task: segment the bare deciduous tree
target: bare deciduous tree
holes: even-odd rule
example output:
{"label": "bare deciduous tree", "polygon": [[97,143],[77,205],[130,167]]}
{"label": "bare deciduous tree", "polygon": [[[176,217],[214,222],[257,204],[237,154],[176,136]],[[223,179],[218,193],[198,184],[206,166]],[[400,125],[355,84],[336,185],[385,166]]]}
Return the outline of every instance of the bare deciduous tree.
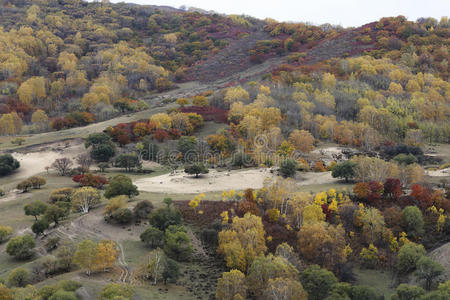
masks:
{"label": "bare deciduous tree", "polygon": [[77,156],[76,159],[77,164],[82,168],[84,172],[89,172],[90,166],[92,165],[93,161],[89,154],[88,153],[84,153]]}
{"label": "bare deciduous tree", "polygon": [[72,160],[68,158],[59,158],[61,159],[57,159],[53,162],[52,167],[58,172],[60,176],[64,176],[68,175],[70,171],[73,164]]}

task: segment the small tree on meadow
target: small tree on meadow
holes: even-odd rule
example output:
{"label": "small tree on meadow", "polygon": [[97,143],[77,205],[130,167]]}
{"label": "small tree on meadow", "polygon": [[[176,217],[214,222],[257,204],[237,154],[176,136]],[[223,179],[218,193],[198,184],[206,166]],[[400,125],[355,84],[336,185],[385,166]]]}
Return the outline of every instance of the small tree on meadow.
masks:
{"label": "small tree on meadow", "polygon": [[198,178],[200,174],[205,174],[209,173],[209,170],[202,164],[195,164],[185,167],[185,173],[192,175],[195,175],[195,178]]}
{"label": "small tree on meadow", "polygon": [[287,160],[283,160],[280,165],[280,172],[283,177],[293,177],[295,174],[298,166],[298,162],[296,160],[292,159],[285,159]]}
{"label": "small tree on meadow", "polygon": [[355,175],[355,170],[357,166],[358,165],[354,162],[347,160],[347,161],[340,163],[337,164],[333,167],[332,172],[332,177],[335,178],[344,178],[347,183],[351,177],[352,179]]}
{"label": "small tree on meadow", "polygon": [[44,203],[38,200],[35,201],[24,206],[24,209],[25,215],[30,216],[34,216],[36,221],[39,219],[37,217],[44,214],[47,209],[47,205]]}
{"label": "small tree on meadow", "polygon": [[139,195],[137,188],[132,182],[130,178],[124,175],[116,175],[111,179],[110,183],[105,192],[104,196],[109,199],[110,198],[120,195],[126,195],[129,197],[136,196],[134,195]]}
{"label": "small tree on meadow", "polygon": [[99,203],[100,201],[100,195],[97,189],[90,187],[83,187],[74,191],[72,195],[72,204],[75,209],[82,212],[83,213],[88,213],[90,209],[93,206]]}
{"label": "small tree on meadow", "polygon": [[56,159],[52,165],[53,168],[57,171],[60,176],[65,176],[69,174],[73,165],[73,163],[71,159],[67,158],[58,158],[60,159]]}
{"label": "small tree on meadow", "polygon": [[34,254],[33,250],[35,246],[35,242],[32,236],[28,234],[27,235],[19,236],[12,238],[8,243],[6,249],[7,254],[13,256],[17,259],[23,260],[26,259],[30,258]]}

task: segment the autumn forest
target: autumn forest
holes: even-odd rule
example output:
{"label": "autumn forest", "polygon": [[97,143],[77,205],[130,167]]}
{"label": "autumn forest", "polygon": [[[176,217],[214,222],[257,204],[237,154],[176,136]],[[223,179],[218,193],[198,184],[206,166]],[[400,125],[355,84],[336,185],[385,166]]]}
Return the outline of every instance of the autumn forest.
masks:
{"label": "autumn forest", "polygon": [[72,0],[0,0],[0,300],[123,300],[127,299],[310,300],[450,300],[450,94],[449,71],[450,21],[447,16],[410,20],[403,16],[388,16],[359,27],[259,19],[244,15],[229,15],[193,8]]}

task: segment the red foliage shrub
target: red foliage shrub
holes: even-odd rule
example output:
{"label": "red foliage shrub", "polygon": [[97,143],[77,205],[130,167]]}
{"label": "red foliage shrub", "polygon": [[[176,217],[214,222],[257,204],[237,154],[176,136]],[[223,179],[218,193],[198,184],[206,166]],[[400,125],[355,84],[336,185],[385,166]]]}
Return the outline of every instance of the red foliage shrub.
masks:
{"label": "red foliage shrub", "polygon": [[75,175],[72,179],[73,181],[78,183],[81,186],[89,186],[97,188],[101,188],[104,185],[109,183],[106,177],[89,173],[85,174],[83,174]]}
{"label": "red foliage shrub", "polygon": [[57,118],[50,122],[51,129],[52,128],[58,131],[64,129],[66,126],[66,122],[64,118]]}
{"label": "red foliage shrub", "polygon": [[166,130],[160,129],[156,129],[158,130],[155,130],[153,135],[153,139],[155,139],[160,142],[162,142],[167,139],[168,139],[169,135]]}
{"label": "red foliage shrub", "polygon": [[238,210],[237,212],[238,216],[242,217],[248,212],[254,215],[258,215],[260,214],[260,210],[259,209],[254,201],[250,201],[244,200],[246,201],[241,201],[239,204]]}
{"label": "red foliage shrub", "polygon": [[205,121],[214,121],[220,123],[227,123],[228,117],[228,110],[218,108],[211,106],[190,106],[188,107],[180,108],[180,111],[184,113],[196,113],[202,116]]}
{"label": "red foliage shrub", "polygon": [[126,134],[122,134],[117,137],[117,141],[121,147],[122,146],[129,144],[131,141],[128,135]]}
{"label": "red foliage shrub", "polygon": [[[237,202],[230,202],[203,200],[200,203],[200,204],[195,211],[189,206],[189,200],[183,200],[179,201],[174,201],[174,206],[179,209],[183,217],[183,220],[188,223],[200,226],[208,226],[219,220],[220,221],[222,219],[220,215],[223,211],[231,211],[236,210]],[[230,219],[233,214],[229,213]],[[199,211],[204,212],[200,214]]]}
{"label": "red foliage shrub", "polygon": [[404,230],[401,228],[402,222],[402,211],[399,207],[395,206],[391,206],[393,207],[386,208],[383,212],[383,214],[387,227],[391,229],[394,234],[397,234]]}
{"label": "red foliage shrub", "polygon": [[50,125],[53,129],[58,130],[64,129],[67,128],[71,128],[80,126],[84,126],[92,123],[95,122],[95,116],[88,112],[71,112],[73,113],[68,114],[62,118],[57,118],[52,121],[51,121]]}
{"label": "red foliage shrub", "polygon": [[263,222],[264,228],[266,232],[266,236],[270,236],[271,240],[266,243],[269,251],[273,253],[278,245],[284,242],[286,242],[292,246],[296,248],[297,236],[295,230],[287,230],[286,226],[287,225],[280,221],[275,223],[268,222],[270,221],[266,218],[263,218]]}
{"label": "red foliage shrub", "polygon": [[389,178],[385,180],[384,187],[384,195],[392,199],[398,199],[402,194],[402,187],[401,183],[399,179]]}
{"label": "red foliage shrub", "polygon": [[407,206],[416,205],[417,203],[416,199],[413,197],[409,195],[401,195],[397,201],[397,204],[402,208],[406,207]]}
{"label": "red foliage shrub", "polygon": [[331,223],[332,221],[332,213],[327,204],[326,205],[325,203],[321,205],[322,210],[326,217],[326,221]]}
{"label": "red foliage shrub", "polygon": [[359,199],[365,199],[368,197],[369,193],[369,187],[368,183],[364,182],[359,182],[358,184],[357,182],[353,188],[353,192],[358,198]]}
{"label": "red foliage shrub", "polygon": [[433,205],[433,201],[431,195],[432,195],[432,191],[428,188],[426,187],[422,187],[422,186],[418,184],[414,184],[411,188],[412,192],[411,190],[410,196],[414,197],[417,201],[419,206],[422,210],[424,210],[432,206]]}
{"label": "red foliage shrub", "polygon": [[168,133],[170,138],[173,139],[178,139],[180,138],[182,134],[181,134],[180,130],[172,128]]}
{"label": "red foliage shrub", "polygon": [[373,181],[372,181],[368,183],[369,189],[368,199],[371,204],[375,206],[381,199],[383,192],[383,184],[379,182]]}

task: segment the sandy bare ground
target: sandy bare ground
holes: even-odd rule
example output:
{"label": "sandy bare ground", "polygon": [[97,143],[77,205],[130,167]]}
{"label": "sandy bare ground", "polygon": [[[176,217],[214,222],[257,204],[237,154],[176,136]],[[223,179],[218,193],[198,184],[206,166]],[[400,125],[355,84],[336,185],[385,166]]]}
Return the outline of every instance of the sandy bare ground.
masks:
{"label": "sandy bare ground", "polygon": [[[269,168],[254,169],[226,171],[219,172],[211,169],[209,173],[198,178],[187,174],[180,170],[172,174],[166,174],[154,177],[150,177],[138,179],[134,183],[140,191],[163,193],[174,193],[191,194],[205,192],[213,192],[233,189],[236,190],[243,190],[247,188],[257,189],[262,188],[265,180],[277,178],[276,172],[271,173]],[[331,172],[315,173],[310,172],[298,174],[296,181],[299,186],[322,184],[336,182],[337,180],[331,177]]]}
{"label": "sandy bare ground", "polygon": [[0,198],[0,202],[7,202],[15,200],[19,198],[19,197],[25,199],[33,197],[31,193],[23,193],[20,191],[16,189],[15,189],[8,192],[7,192],[5,196]]}
{"label": "sandy bare ground", "polygon": [[332,177],[331,175],[331,171],[329,172],[322,172],[318,173],[310,172],[303,172],[298,174],[296,178],[297,184],[297,185],[302,186],[312,185],[327,184],[337,183],[341,180]]}
{"label": "sandy bare ground", "polygon": [[269,169],[262,168],[260,169],[255,169],[232,171],[227,171],[219,172],[215,170],[211,170],[208,174],[203,175],[198,178],[187,174],[180,170],[173,173],[152,177],[139,179],[134,182],[141,191],[165,193],[191,193],[210,192],[234,189],[241,190],[248,188],[258,189],[262,187],[264,180],[276,176],[270,173]]}
{"label": "sandy bare ground", "polygon": [[309,155],[310,157],[315,159],[319,159],[323,161],[327,164],[333,161],[341,161],[346,159],[346,154],[345,156],[344,152],[349,151],[356,153],[358,152],[357,149],[348,147],[343,147],[334,146],[330,147],[324,147],[318,148],[310,152]]}
{"label": "sandy bare ground", "polygon": [[447,168],[445,169],[433,171],[426,171],[426,173],[428,176],[439,177],[443,177],[450,176],[450,168]]}
{"label": "sandy bare ground", "polygon": [[13,157],[17,159],[20,163],[20,168],[9,178],[14,179],[23,179],[46,171],[46,167],[51,165],[56,159],[60,158],[67,157],[73,160],[78,155],[86,151],[83,144],[79,141],[73,141],[67,148],[63,142],[48,145],[34,149],[28,152],[17,152],[11,153]]}

